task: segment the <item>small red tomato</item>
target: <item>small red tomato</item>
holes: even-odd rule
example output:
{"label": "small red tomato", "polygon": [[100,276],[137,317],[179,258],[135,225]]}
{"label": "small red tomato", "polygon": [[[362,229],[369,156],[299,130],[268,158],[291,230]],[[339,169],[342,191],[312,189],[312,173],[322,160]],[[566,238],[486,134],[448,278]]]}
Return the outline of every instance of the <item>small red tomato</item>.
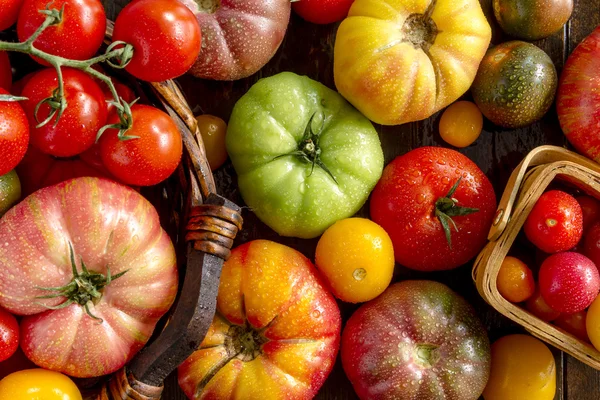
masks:
{"label": "small red tomato", "polygon": [[[18,102],[6,101],[0,101],[0,155],[0,176],[4,175],[16,167],[24,156],[27,150],[29,139],[29,125],[26,114],[21,106]],[[0,95],[6,95],[8,92],[0,88]]]}
{"label": "small red tomato", "polygon": [[168,0],[137,0],[128,4],[119,14],[115,22],[112,41],[124,41],[134,46],[134,56],[125,69],[137,78],[145,81],[156,82],[174,78],[182,75],[189,70],[197,58],[201,48],[201,30],[196,18],[192,11],[178,1]]}
{"label": "small red tomato", "polygon": [[535,246],[547,253],[555,253],[572,249],[581,239],[583,231],[583,217],[581,207],[574,197],[564,192],[556,190],[552,190],[545,193],[539,198],[528,217],[524,225],[524,230],[527,237]]}
{"label": "small red tomato", "polygon": [[[47,0],[25,0],[19,14],[17,25],[17,33],[20,41],[25,41],[36,31],[47,17],[38,10],[44,10],[49,3],[51,8],[59,10],[64,6],[63,18],[59,24],[49,27],[34,41],[35,47],[47,53],[71,59],[84,60],[91,58],[99,49],[104,39],[106,26],[106,15],[101,0],[55,0],[51,3]],[[44,65],[50,65],[44,61],[33,58]]]}
{"label": "small red tomato", "polygon": [[328,24],[340,21],[347,16],[350,8],[355,0],[299,0],[292,3],[292,8],[298,15],[307,21],[317,24]]}
{"label": "small red tomato", "polygon": [[[95,143],[97,132],[106,122],[106,108],[102,91],[93,79],[83,72],[70,68],[62,68],[64,83],[65,98],[68,105],[56,125],[54,118],[42,127],[34,128],[38,123],[34,116],[36,105],[46,98],[51,97],[58,84],[56,71],[52,68],[47,68],[36,73],[27,83],[21,94],[29,99],[22,103],[26,113],[31,127],[31,144],[43,152],[58,157],[70,157],[81,153],[88,149]],[[39,109],[38,116],[40,122],[49,116],[50,108],[47,104],[43,104]]]}
{"label": "small red tomato", "polygon": [[600,221],[599,221],[591,225],[584,238],[583,243],[583,254],[584,254],[593,261],[596,265],[600,265]]}
{"label": "small red tomato", "polygon": [[589,306],[597,296],[600,289],[600,278],[598,270],[593,262],[588,258],[578,253],[570,252],[553,254],[545,260],[539,271],[539,285],[542,296],[546,302],[552,309],[565,313],[575,313],[583,310]]}
{"label": "small red tomato", "polygon": [[8,53],[0,50],[0,88],[7,91],[11,91],[12,81],[12,72],[10,63]]}
{"label": "small red tomato", "polygon": [[[153,107],[135,104],[131,109],[133,119],[132,128],[127,131],[125,135],[138,138],[125,140],[119,139],[117,129],[108,129],[102,136],[100,140],[100,151],[103,163],[112,175],[127,184],[139,186],[147,186],[156,184],[168,178],[176,169],[182,156],[182,138],[177,126],[167,114]],[[114,124],[119,122],[118,116],[114,113],[109,119],[108,124]]]}
{"label": "small red tomato", "polygon": [[546,303],[541,295],[539,288],[536,288],[534,294],[527,300],[526,305],[526,309],[534,315],[540,319],[547,322],[552,321],[559,317],[560,312],[554,310]]}
{"label": "small red tomato", "polygon": [[581,340],[589,343],[590,341],[587,332],[586,326],[586,322],[587,312],[584,310],[573,314],[568,314],[564,313],[559,316],[553,323],[557,326]]}
{"label": "small red tomato", "polygon": [[[136,99],[136,96],[133,90],[124,84],[120,82],[113,78],[111,78],[114,86],[119,97],[125,101],[125,102],[130,103]],[[101,87],[105,96],[106,105],[107,109],[107,115],[109,115],[115,110],[114,105],[109,102],[115,101],[112,93],[107,85],[103,83]]]}
{"label": "small red tomato", "polygon": [[6,360],[14,354],[19,345],[19,326],[15,317],[7,311],[0,307],[0,361]]}
{"label": "small red tomato", "polygon": [[591,225],[600,219],[600,201],[592,197],[588,196],[580,196],[576,198],[582,210],[583,220],[583,229],[585,233],[591,226]]}
{"label": "small red tomato", "polygon": [[8,28],[14,25],[16,21],[23,2],[23,0],[0,0],[0,31],[6,30]]}

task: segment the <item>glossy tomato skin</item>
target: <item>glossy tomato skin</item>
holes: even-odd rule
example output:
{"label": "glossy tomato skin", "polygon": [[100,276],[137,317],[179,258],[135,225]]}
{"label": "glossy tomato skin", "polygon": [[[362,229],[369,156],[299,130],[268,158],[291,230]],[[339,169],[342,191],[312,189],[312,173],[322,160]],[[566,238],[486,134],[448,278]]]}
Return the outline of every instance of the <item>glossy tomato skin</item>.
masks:
{"label": "glossy tomato skin", "polygon": [[9,375],[0,381],[0,398],[14,400],[31,400],[35,399],[52,400],[82,400],[82,395],[73,381],[68,377],[58,372],[37,368],[19,371]]}
{"label": "glossy tomato skin", "polygon": [[[453,150],[433,147],[421,147],[397,158],[387,165],[379,182],[373,191],[370,204],[371,218],[388,232],[394,244],[394,253],[397,262],[409,268],[425,271],[446,270],[457,267],[467,262],[477,254],[487,241],[487,236],[496,208],[496,197],[491,184],[483,172],[467,157]],[[471,215],[452,217],[459,231],[453,229],[451,233],[452,250],[447,242],[441,223],[435,215],[435,202],[447,194],[460,177],[461,181],[453,196],[459,206],[476,208],[480,210]]]}
{"label": "glossy tomato skin", "polygon": [[328,24],[340,21],[346,17],[350,8],[354,1],[355,0],[300,0],[292,3],[292,7],[296,14],[297,14],[307,21],[317,24]]}
{"label": "glossy tomato skin", "polygon": [[342,335],[341,359],[344,370],[360,399],[403,400],[422,398],[418,393],[428,393],[425,398],[455,400],[477,400],[482,393],[489,376],[490,366],[490,346],[486,331],[469,304],[443,284],[430,281],[404,281],[391,286],[380,296],[360,307],[348,321]]}
{"label": "glossy tomato skin", "polygon": [[[57,25],[47,28],[34,42],[36,48],[48,53],[70,59],[85,60],[93,57],[100,47],[104,38],[106,26],[106,15],[101,0],[53,0],[51,7],[59,10],[64,6],[63,20]],[[22,42],[29,38],[45,20],[45,16],[38,11],[44,10],[49,2],[45,0],[25,0],[19,14],[17,25],[18,38]],[[44,61],[35,59],[44,65],[50,65]]]}
{"label": "glossy tomato skin", "polygon": [[4,89],[6,91],[10,91],[12,84],[12,72],[9,58],[7,52],[0,51],[0,89]]}
{"label": "glossy tomato skin", "polygon": [[0,31],[6,30],[8,28],[14,25],[17,20],[18,15],[23,2],[23,0],[0,0]]}
{"label": "glossy tomato skin", "polygon": [[[51,67],[40,71],[29,80],[23,89],[22,95],[28,98],[23,104],[31,129],[31,144],[46,154],[58,157],[69,157],[77,155],[88,149],[94,144],[98,130],[106,123],[107,115],[102,91],[95,81],[85,73],[71,68],[63,68],[65,98],[68,105],[57,124],[55,125],[53,120],[41,127],[37,128],[38,123],[34,116],[36,105],[41,101],[51,96],[58,83],[56,71]],[[45,104],[39,108],[38,117],[41,122],[50,114],[50,107]]]}
{"label": "glossy tomato skin", "polygon": [[540,291],[545,301],[552,309],[565,313],[575,313],[584,310],[594,301],[600,289],[600,277],[596,265],[588,258],[578,253],[568,252],[553,255],[546,259],[539,270],[539,281]]}
{"label": "glossy tomato skin", "polygon": [[227,124],[221,118],[207,114],[203,114],[196,117],[198,128],[200,132],[206,153],[207,159],[212,170],[214,171],[224,164],[228,157],[226,146],[226,140]]}
{"label": "glossy tomato skin", "polygon": [[561,29],[571,16],[573,9],[573,0],[494,0],[493,5],[495,16],[502,29],[511,36],[531,41],[541,39],[549,36]]}
{"label": "glossy tomato skin", "polygon": [[600,121],[600,80],[596,78],[600,69],[600,27],[598,27],[585,39],[580,43],[568,58],[560,78],[557,99],[557,109],[560,125],[568,140],[578,152],[596,161],[600,161],[600,136],[598,128]]}
{"label": "glossy tomato skin", "polygon": [[[170,176],[176,169],[181,159],[183,148],[181,134],[172,119],[165,113],[151,106],[135,104],[131,109],[133,118],[133,127],[127,131],[126,135],[139,137],[128,140],[120,140],[115,129],[106,130],[100,140],[100,152],[102,160],[109,172],[121,181],[130,185],[143,186],[150,186],[161,182]],[[108,123],[116,123],[120,120],[117,115],[113,114]]]}
{"label": "glossy tomato skin", "polygon": [[0,176],[0,217],[21,198],[21,186],[19,178],[16,172],[13,170],[8,173]]}
{"label": "glossy tomato skin", "polygon": [[[264,240],[256,240],[237,247],[223,267],[217,300],[217,314],[208,333],[197,351],[178,368],[179,385],[190,399],[274,399],[309,399],[314,397],[326,379],[334,365],[339,346],[341,323],[340,313],[334,298],[323,286],[312,263],[300,253],[284,245]],[[239,337],[245,333],[253,333],[251,340],[239,345]]]}
{"label": "glossy tomato skin", "polygon": [[193,64],[197,57],[201,47],[201,31],[195,17],[190,10],[178,1],[164,0],[138,0],[127,5],[119,14],[115,22],[112,41],[124,41],[134,46],[134,57],[125,69],[139,79],[152,82],[162,81],[174,78],[184,74]]}
{"label": "glossy tomato skin", "polygon": [[586,326],[586,322],[587,312],[584,310],[576,313],[570,314],[562,313],[554,322],[554,324],[581,340],[585,342],[590,342],[587,332]]}
{"label": "glossy tomato skin", "polygon": [[[21,347],[28,358],[40,366],[77,377],[94,377],[111,373],[124,366],[144,345],[150,337],[158,320],[170,307],[176,296],[178,285],[176,258],[173,246],[167,234],[160,226],[158,214],[152,205],[134,190],[108,180],[95,178],[77,178],[36,192],[8,211],[0,221],[0,241],[9,245],[0,247],[0,305],[15,314],[24,316],[21,321]],[[77,267],[81,271],[81,259],[86,265],[88,270],[107,275],[107,267],[113,276],[127,270],[125,274],[101,289],[101,297],[88,305],[91,313],[103,322],[98,321],[87,315],[82,305],[75,303],[59,310],[48,310],[46,306],[56,306],[65,302],[66,298],[39,299],[48,293],[39,287],[59,287],[70,283],[73,279],[72,268],[69,261],[69,242],[73,246]]]}
{"label": "glossy tomato skin", "polygon": [[19,346],[19,326],[15,317],[7,311],[1,308],[0,309],[0,362],[5,361],[13,355]]}
{"label": "glossy tomato skin", "polygon": [[497,277],[497,288],[501,295],[507,300],[514,303],[519,303],[527,300],[534,294],[535,288],[535,284],[533,274],[526,264],[514,257],[509,256],[504,259]]}
{"label": "glossy tomato skin", "polygon": [[[4,175],[14,169],[24,156],[30,139],[30,130],[27,116],[19,102],[0,101],[0,149],[2,149],[2,157],[0,157],[0,175]],[[9,94],[5,90],[0,89],[0,94]]]}

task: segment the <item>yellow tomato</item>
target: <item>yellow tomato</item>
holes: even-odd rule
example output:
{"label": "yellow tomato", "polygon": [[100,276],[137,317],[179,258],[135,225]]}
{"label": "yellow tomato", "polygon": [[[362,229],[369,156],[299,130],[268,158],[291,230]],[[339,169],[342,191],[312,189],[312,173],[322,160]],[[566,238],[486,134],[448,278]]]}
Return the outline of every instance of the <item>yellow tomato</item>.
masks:
{"label": "yellow tomato", "polygon": [[215,116],[205,114],[195,117],[198,123],[198,127],[201,133],[209,164],[213,171],[220,167],[227,160],[226,139],[227,124],[220,118]]}
{"label": "yellow tomato", "polygon": [[497,288],[501,295],[507,300],[514,303],[522,302],[530,298],[535,293],[535,284],[533,274],[526,264],[514,257],[507,256],[504,260],[499,271],[497,278]]}
{"label": "yellow tomato", "polygon": [[530,336],[517,334],[503,337],[492,345],[492,363],[490,377],[483,394],[484,400],[553,400],[556,392],[556,368],[554,358],[547,346],[537,339]]}
{"label": "yellow tomato", "polygon": [[488,48],[491,38],[491,30],[478,0],[355,0],[346,19],[341,24],[337,32],[334,53],[334,77],[337,88],[344,97],[372,121],[385,125],[395,125],[424,119],[455,101],[469,89],[476,75],[478,67]]}
{"label": "yellow tomato", "polygon": [[481,112],[477,106],[473,103],[468,101],[459,101],[449,106],[442,115],[439,128],[440,135],[444,141],[456,147],[462,148],[470,145],[477,140],[481,133],[483,125],[483,117]]}
{"label": "yellow tomato", "polygon": [[391,281],[395,265],[393,247],[390,237],[381,226],[367,219],[359,218],[347,218],[339,221],[327,229],[319,240],[316,251],[316,265],[324,277],[335,296],[344,301],[354,303],[367,301],[376,297],[386,289]]}
{"label": "yellow tomato", "polygon": [[67,376],[60,373],[43,369],[29,369],[12,373],[4,378],[0,382],[0,400],[82,400],[82,395],[72,380]]}
{"label": "yellow tomato", "polygon": [[599,295],[592,304],[588,310],[586,320],[586,327],[588,336],[590,340],[596,349],[600,350],[600,297]]}

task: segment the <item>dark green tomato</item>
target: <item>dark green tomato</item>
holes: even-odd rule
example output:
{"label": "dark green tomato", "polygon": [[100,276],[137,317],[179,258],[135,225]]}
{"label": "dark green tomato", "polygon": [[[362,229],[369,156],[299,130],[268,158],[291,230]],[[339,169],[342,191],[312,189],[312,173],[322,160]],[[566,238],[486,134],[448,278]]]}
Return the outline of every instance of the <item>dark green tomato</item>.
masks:
{"label": "dark green tomato", "polygon": [[475,102],[486,117],[497,125],[508,128],[516,128],[529,125],[538,120],[547,112],[553,102],[557,86],[557,72],[551,59],[544,51],[532,44],[520,41],[512,41],[503,43],[488,50],[480,65],[478,72],[472,87],[472,92]]}
{"label": "dark green tomato", "polygon": [[0,217],[21,198],[21,187],[19,179],[16,172],[13,170],[4,175],[0,176]]}
{"label": "dark green tomato", "polygon": [[573,0],[494,0],[493,5],[496,18],[502,29],[508,34],[515,37],[530,40],[538,40],[549,36],[561,29],[571,16],[573,9]]}

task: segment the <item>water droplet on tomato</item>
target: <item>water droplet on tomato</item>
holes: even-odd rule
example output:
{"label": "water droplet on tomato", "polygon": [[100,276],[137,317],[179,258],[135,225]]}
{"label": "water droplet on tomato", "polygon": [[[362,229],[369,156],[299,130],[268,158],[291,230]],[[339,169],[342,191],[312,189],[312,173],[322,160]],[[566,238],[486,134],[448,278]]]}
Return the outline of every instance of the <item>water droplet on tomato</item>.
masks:
{"label": "water droplet on tomato", "polygon": [[314,311],[313,309],[311,316],[312,314],[312,317],[316,319],[320,317],[321,316],[321,312],[319,310],[315,309]]}
{"label": "water droplet on tomato", "polygon": [[425,194],[421,193],[417,196],[416,202],[417,201],[418,204],[423,204],[426,200],[427,198]]}
{"label": "water droplet on tomato", "polygon": [[449,177],[447,176],[443,176],[441,180],[444,185],[448,185],[451,181]]}

